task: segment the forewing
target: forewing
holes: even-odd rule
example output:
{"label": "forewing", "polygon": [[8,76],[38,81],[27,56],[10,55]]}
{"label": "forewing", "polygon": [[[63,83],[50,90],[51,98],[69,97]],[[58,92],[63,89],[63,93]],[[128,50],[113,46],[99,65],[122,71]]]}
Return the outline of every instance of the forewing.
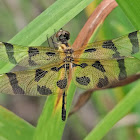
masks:
{"label": "forewing", "polygon": [[124,57],[132,57],[132,55],[138,52],[139,52],[140,46],[140,31],[134,31],[136,32],[129,33],[129,34],[122,37],[117,38],[112,40],[104,41],[95,42],[90,44],[88,44],[79,49],[74,51],[73,56],[75,59],[79,60],[79,58],[82,59],[86,60],[87,59],[103,60],[114,59],[122,59]]}
{"label": "forewing", "polygon": [[17,72],[12,72],[0,75],[0,93],[11,94],[21,94],[37,96],[42,95],[49,95],[59,93],[60,90],[64,90],[67,84],[67,79],[65,76],[65,71],[64,64],[60,64],[58,65],[53,65],[46,67],[39,68],[34,70],[30,70]]}
{"label": "forewing", "polygon": [[2,61],[11,63],[17,65],[29,68],[31,69],[35,68],[39,68],[39,67],[54,63],[58,63],[62,62],[64,56],[62,52],[56,49],[51,49],[53,48],[38,46],[40,47],[26,47],[22,46],[14,45],[8,43],[4,43],[0,42],[0,60]]}
{"label": "forewing", "polygon": [[73,56],[74,57],[73,72],[73,79],[75,83],[77,86],[85,89],[96,88],[101,88],[112,87],[121,81],[126,79],[131,76],[137,74],[140,70],[140,60],[134,57],[133,54],[138,53],[139,51],[139,47],[140,31],[136,32],[138,31],[131,33],[127,36],[126,36],[112,40],[102,42],[98,42],[91,44],[86,48],[80,52],[82,50],[76,50]]}

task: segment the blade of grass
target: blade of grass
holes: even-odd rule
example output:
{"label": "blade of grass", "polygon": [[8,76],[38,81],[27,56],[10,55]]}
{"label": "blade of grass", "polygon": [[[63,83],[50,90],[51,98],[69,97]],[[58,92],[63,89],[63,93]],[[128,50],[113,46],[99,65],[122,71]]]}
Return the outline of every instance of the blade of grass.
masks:
{"label": "blade of grass", "polygon": [[[139,0],[132,0],[134,1],[128,0],[127,2],[124,0],[116,0],[120,6],[131,22],[135,27],[137,31],[138,30],[140,29],[140,9]],[[140,114],[139,105],[139,104],[135,106],[134,111],[135,112],[139,115]],[[138,128],[139,130],[140,123],[138,122],[136,128],[135,126],[136,135],[137,133]],[[134,57],[138,58],[139,60],[140,58],[140,54],[139,52],[135,54]],[[139,135],[135,136],[134,137],[134,138],[139,140],[140,139]]]}
{"label": "blade of grass", "polygon": [[114,125],[115,124],[131,110],[138,102],[140,102],[139,90],[140,86],[140,81],[139,81],[136,87],[134,87],[122,101],[107,115],[96,127],[96,128],[92,130],[89,134],[84,140],[101,140],[105,135]]}
{"label": "blade of grass", "polygon": [[[139,2],[139,0],[133,0],[133,2],[130,0],[127,1],[123,0],[116,0],[119,5],[129,19],[137,31],[138,30],[140,29],[140,5],[138,4]],[[138,58],[139,59],[140,59],[140,55],[139,55],[140,53],[139,52],[133,55]]]}
{"label": "blade of grass", "polygon": [[[135,26],[137,30],[140,29],[140,6],[139,2],[140,2],[139,0],[132,0],[134,1],[129,0],[125,1],[127,0],[116,0],[116,1],[119,5],[126,15],[130,20],[134,26]],[[129,10],[128,8],[129,6]]]}
{"label": "blade of grass", "polygon": [[0,140],[18,140],[16,139],[25,140],[31,140],[33,138],[34,130],[35,130],[33,126],[31,126],[31,125],[20,118],[16,116],[16,115],[11,112],[0,106]]}
{"label": "blade of grass", "polygon": [[[85,0],[87,1],[81,0],[72,0],[70,1],[60,0],[58,1],[57,1],[43,12],[27,26],[9,41],[10,43],[22,45],[27,46],[36,45],[36,46],[41,44],[46,40],[47,36],[49,37],[54,34],[54,30],[56,31],[58,30],[71,20],[73,18],[86,7],[89,3],[93,1],[94,0]],[[7,68],[3,68],[1,71],[0,69],[0,73],[2,73],[10,71],[13,67],[13,65],[9,64],[8,65],[8,69],[6,65],[4,66]]]}
{"label": "blade of grass", "polygon": [[[74,17],[86,7],[89,3],[93,1],[94,0],[86,0],[88,1],[81,0],[83,1],[77,0],[66,1],[64,0],[60,0],[58,1],[57,1],[52,5],[48,8],[39,16],[19,33],[11,40],[13,44],[14,43],[19,43],[23,45],[38,45],[42,44],[42,42],[46,41],[46,36],[47,34],[49,38],[53,33],[54,35],[54,28],[56,31],[62,27]],[[23,35],[24,37],[23,39]]]}
{"label": "blade of grass", "polygon": [[[56,140],[60,140],[62,136],[64,128],[66,122],[62,121],[61,116],[61,107],[60,105],[60,110],[57,110],[59,111],[55,112],[55,114],[53,113],[54,107],[54,103],[56,99],[56,97],[54,96],[50,96],[48,101],[47,101],[45,105],[42,113],[39,120],[36,131],[34,138],[34,140],[39,140],[41,139],[46,140],[51,139]],[[67,98],[67,116],[69,111],[75,91],[75,87],[76,88],[74,84],[72,83],[71,83],[68,91]]]}

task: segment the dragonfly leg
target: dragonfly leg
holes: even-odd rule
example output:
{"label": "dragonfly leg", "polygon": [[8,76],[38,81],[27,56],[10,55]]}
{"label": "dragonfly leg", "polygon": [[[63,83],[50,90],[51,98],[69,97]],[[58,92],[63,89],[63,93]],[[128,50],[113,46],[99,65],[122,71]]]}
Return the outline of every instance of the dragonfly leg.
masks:
{"label": "dragonfly leg", "polygon": [[49,39],[47,34],[46,38],[47,36],[47,42],[50,48],[50,44]]}

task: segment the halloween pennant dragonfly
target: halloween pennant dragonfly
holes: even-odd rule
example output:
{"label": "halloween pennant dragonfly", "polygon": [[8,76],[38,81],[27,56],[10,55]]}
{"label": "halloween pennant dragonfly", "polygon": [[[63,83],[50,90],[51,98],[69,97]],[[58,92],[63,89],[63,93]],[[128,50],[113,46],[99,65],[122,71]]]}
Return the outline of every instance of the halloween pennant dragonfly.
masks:
{"label": "halloween pennant dragonfly", "polygon": [[[62,120],[66,120],[66,96],[68,77],[71,68],[72,78],[76,86],[85,89],[97,88],[98,89],[113,87],[122,81],[132,76],[137,74],[140,70],[140,60],[133,56],[135,54],[139,52],[140,46],[139,39],[140,41],[140,31],[136,31],[129,34],[125,36],[111,40],[105,41],[101,41],[85,45],[84,48],[77,49],[73,49],[68,43],[70,36],[69,32],[61,30],[56,34],[57,41],[57,47],[52,48],[39,46],[40,47],[33,46],[27,47],[15,45],[9,43],[1,42],[0,45],[0,60],[21,66],[26,67],[26,71],[18,71],[6,73],[0,75],[0,92],[3,93],[16,95],[15,94],[33,95],[35,96],[57,94],[60,90],[63,94],[62,99]],[[22,58],[21,62],[18,58]]]}

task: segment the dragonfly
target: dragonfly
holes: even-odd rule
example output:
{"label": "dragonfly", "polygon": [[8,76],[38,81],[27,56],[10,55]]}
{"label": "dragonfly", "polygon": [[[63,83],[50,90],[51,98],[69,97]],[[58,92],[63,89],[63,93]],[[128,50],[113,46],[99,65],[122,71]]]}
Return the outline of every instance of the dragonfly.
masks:
{"label": "dragonfly", "polygon": [[140,68],[140,60],[134,56],[139,53],[140,47],[140,31],[136,31],[123,36],[112,40],[100,41],[92,43],[87,44],[82,47],[78,49],[75,49],[70,46],[68,42],[70,38],[70,33],[67,31],[61,29],[55,34],[57,41],[54,48],[43,46],[24,46],[16,45],[4,42],[0,42],[0,60],[13,64],[21,66],[25,68],[25,70],[14,71],[6,73],[0,74],[0,93],[10,94],[14,95],[18,94],[36,96],[42,96],[62,94],[62,115],[61,117],[64,122],[66,119],[66,100],[67,96],[68,82],[69,75],[71,72],[72,79],[76,86],[86,90],[91,89],[102,89],[114,87],[121,85],[120,83],[130,80],[130,78],[139,74]]}

